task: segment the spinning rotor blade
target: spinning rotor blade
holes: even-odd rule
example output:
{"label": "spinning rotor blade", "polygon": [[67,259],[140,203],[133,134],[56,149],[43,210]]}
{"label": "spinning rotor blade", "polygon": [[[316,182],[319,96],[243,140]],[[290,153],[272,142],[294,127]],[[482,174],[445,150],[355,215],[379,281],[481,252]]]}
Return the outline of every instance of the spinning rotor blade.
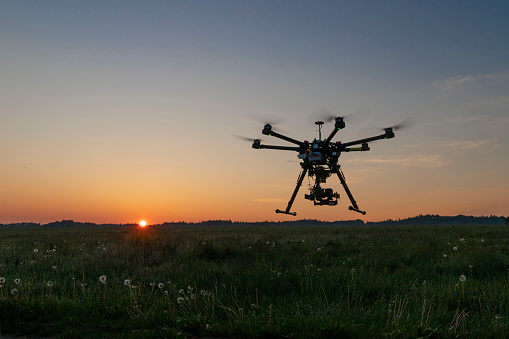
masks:
{"label": "spinning rotor blade", "polygon": [[354,112],[344,116],[340,116],[331,112],[330,110],[323,108],[312,113],[308,119],[308,124],[313,124],[317,121],[322,121],[325,123],[334,122],[336,118],[342,118],[346,122],[353,123],[357,123],[367,117],[371,114],[371,110],[369,108],[365,108]]}
{"label": "spinning rotor blade", "polygon": [[[381,132],[385,132],[388,129],[395,131],[405,130],[410,128],[417,124],[417,119],[413,117],[408,117],[399,123],[392,126],[384,127],[382,127],[374,125],[368,125],[364,127],[360,130],[360,134],[365,135],[376,134]],[[373,143],[373,140],[372,142],[369,143]]]}
{"label": "spinning rotor blade", "polygon": [[232,134],[232,136],[240,140],[253,143],[255,140],[264,141],[260,138],[250,138],[234,134]]}
{"label": "spinning rotor blade", "polygon": [[272,116],[268,115],[258,114],[256,115],[245,115],[249,118],[261,124],[265,125],[270,124],[273,130],[277,132],[279,131],[280,132],[285,133],[287,132],[279,128],[274,127],[280,124],[285,121],[285,120],[279,117]]}
{"label": "spinning rotor blade", "polygon": [[404,120],[400,122],[400,123],[393,126],[387,128],[391,128],[394,130],[401,130],[408,129],[412,127],[416,124],[417,124],[417,119],[414,117],[409,117]]}

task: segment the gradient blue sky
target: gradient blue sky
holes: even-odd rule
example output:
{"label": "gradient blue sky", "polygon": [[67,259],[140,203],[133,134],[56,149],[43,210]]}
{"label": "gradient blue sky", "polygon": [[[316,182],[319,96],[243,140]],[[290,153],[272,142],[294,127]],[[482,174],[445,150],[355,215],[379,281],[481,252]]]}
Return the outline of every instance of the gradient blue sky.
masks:
{"label": "gradient blue sky", "polygon": [[[340,159],[347,181],[360,207],[368,212],[364,220],[409,217],[421,213],[488,215],[509,215],[508,143],[509,111],[509,2],[502,1],[52,1],[0,1],[0,222],[73,220],[100,222],[129,222],[145,219],[151,224],[166,221],[220,219],[245,220],[285,220],[290,217],[273,214],[276,208],[284,209],[300,172],[295,153],[254,149],[232,137],[233,133],[257,138],[262,127],[245,116],[275,116],[285,120],[280,126],[292,137],[311,140],[318,134],[307,122],[309,115],[322,107],[343,115],[368,107],[373,113],[364,123],[350,125],[335,138],[344,141],[371,135],[365,125],[389,126],[413,115],[420,122],[412,129],[397,134],[395,139],[373,144],[369,153],[344,154]],[[326,182],[343,196],[338,207],[316,207],[302,198],[307,188],[307,178],[293,207],[299,218],[334,220],[362,217],[348,210],[349,203],[336,177]]]}

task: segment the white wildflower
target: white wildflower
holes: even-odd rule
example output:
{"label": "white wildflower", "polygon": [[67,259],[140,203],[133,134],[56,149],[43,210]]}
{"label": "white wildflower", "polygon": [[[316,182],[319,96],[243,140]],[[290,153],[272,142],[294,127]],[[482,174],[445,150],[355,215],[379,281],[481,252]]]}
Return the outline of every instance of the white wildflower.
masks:
{"label": "white wildflower", "polygon": [[179,294],[184,294],[184,289],[180,289],[179,292]]}
{"label": "white wildflower", "polygon": [[459,278],[459,279],[461,282],[465,282],[466,281],[466,277],[463,273]]}
{"label": "white wildflower", "polygon": [[57,269],[57,266],[52,266],[52,269],[55,270]]}
{"label": "white wildflower", "polygon": [[163,283],[159,283],[158,286],[159,289],[161,289],[165,286],[164,285]]}
{"label": "white wildflower", "polygon": [[150,284],[151,287],[154,287],[155,285],[154,281],[153,283],[152,281]]}
{"label": "white wildflower", "polygon": [[177,302],[180,304],[183,302],[184,298],[180,297],[178,299],[177,297]]}
{"label": "white wildflower", "polygon": [[126,286],[130,286],[131,284],[131,280],[129,279],[125,279],[124,282],[125,287]]}
{"label": "white wildflower", "polygon": [[458,249],[458,247],[456,246],[452,248],[454,249],[452,250],[457,251]]}
{"label": "white wildflower", "polygon": [[47,286],[51,288],[53,286],[53,282],[49,281],[47,282]]}
{"label": "white wildflower", "polygon": [[484,243],[484,239],[479,240],[482,242],[480,243]]}
{"label": "white wildflower", "polygon": [[448,257],[447,254],[443,254],[443,257],[446,258]]}
{"label": "white wildflower", "polygon": [[11,294],[13,295],[17,294],[18,290],[15,288],[11,290]]}
{"label": "white wildflower", "polygon": [[466,239],[462,238],[461,237],[460,242],[465,242],[465,240]]}
{"label": "white wildflower", "polygon": [[22,281],[18,278],[15,278],[17,279],[14,279],[14,282],[17,284],[15,285],[19,285],[21,282]]}
{"label": "white wildflower", "polygon": [[103,284],[106,284],[106,279],[107,279],[105,275],[103,275],[99,277],[99,281]]}
{"label": "white wildflower", "polygon": [[0,277],[0,284],[6,283],[5,282],[5,278],[4,277]]}
{"label": "white wildflower", "polygon": [[33,251],[34,253],[38,253],[39,251],[36,247]]}

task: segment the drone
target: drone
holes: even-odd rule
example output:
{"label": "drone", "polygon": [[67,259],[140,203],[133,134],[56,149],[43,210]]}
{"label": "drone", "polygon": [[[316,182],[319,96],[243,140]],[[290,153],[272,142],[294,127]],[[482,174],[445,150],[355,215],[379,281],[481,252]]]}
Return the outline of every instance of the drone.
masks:
{"label": "drone", "polygon": [[351,203],[349,210],[365,215],[366,211],[360,209],[348,186],[344,175],[338,162],[340,155],[344,152],[361,152],[370,151],[369,142],[385,139],[390,139],[395,137],[394,131],[415,123],[414,118],[409,118],[397,125],[383,128],[384,133],[371,137],[343,143],[341,141],[333,142],[332,140],[341,129],[345,128],[345,117],[330,116],[322,120],[334,122],[334,128],[327,138],[323,141],[321,130],[325,122],[320,120],[315,122],[318,127],[318,138],[310,142],[306,140],[300,141],[284,135],[275,131],[271,123],[265,123],[261,134],[281,139],[297,146],[282,146],[261,144],[262,139],[251,139],[239,137],[253,142],[252,149],[266,149],[290,151],[298,152],[298,157],[302,170],[298,178],[296,186],[285,210],[276,209],[274,212],[296,216],[297,212],[290,212],[292,206],[304,179],[307,174],[314,183],[309,189],[309,194],[305,194],[304,198],[313,202],[315,206],[334,206],[338,205],[339,194],[331,188],[321,187],[331,175],[336,174]]}

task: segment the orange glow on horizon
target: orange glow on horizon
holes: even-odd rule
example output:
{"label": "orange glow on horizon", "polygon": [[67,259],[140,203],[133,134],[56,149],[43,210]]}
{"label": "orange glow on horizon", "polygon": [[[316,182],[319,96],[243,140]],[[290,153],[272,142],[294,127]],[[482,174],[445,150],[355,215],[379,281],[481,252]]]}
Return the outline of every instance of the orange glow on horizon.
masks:
{"label": "orange glow on horizon", "polygon": [[141,227],[145,227],[147,224],[145,220],[143,220],[139,222],[139,224]]}

